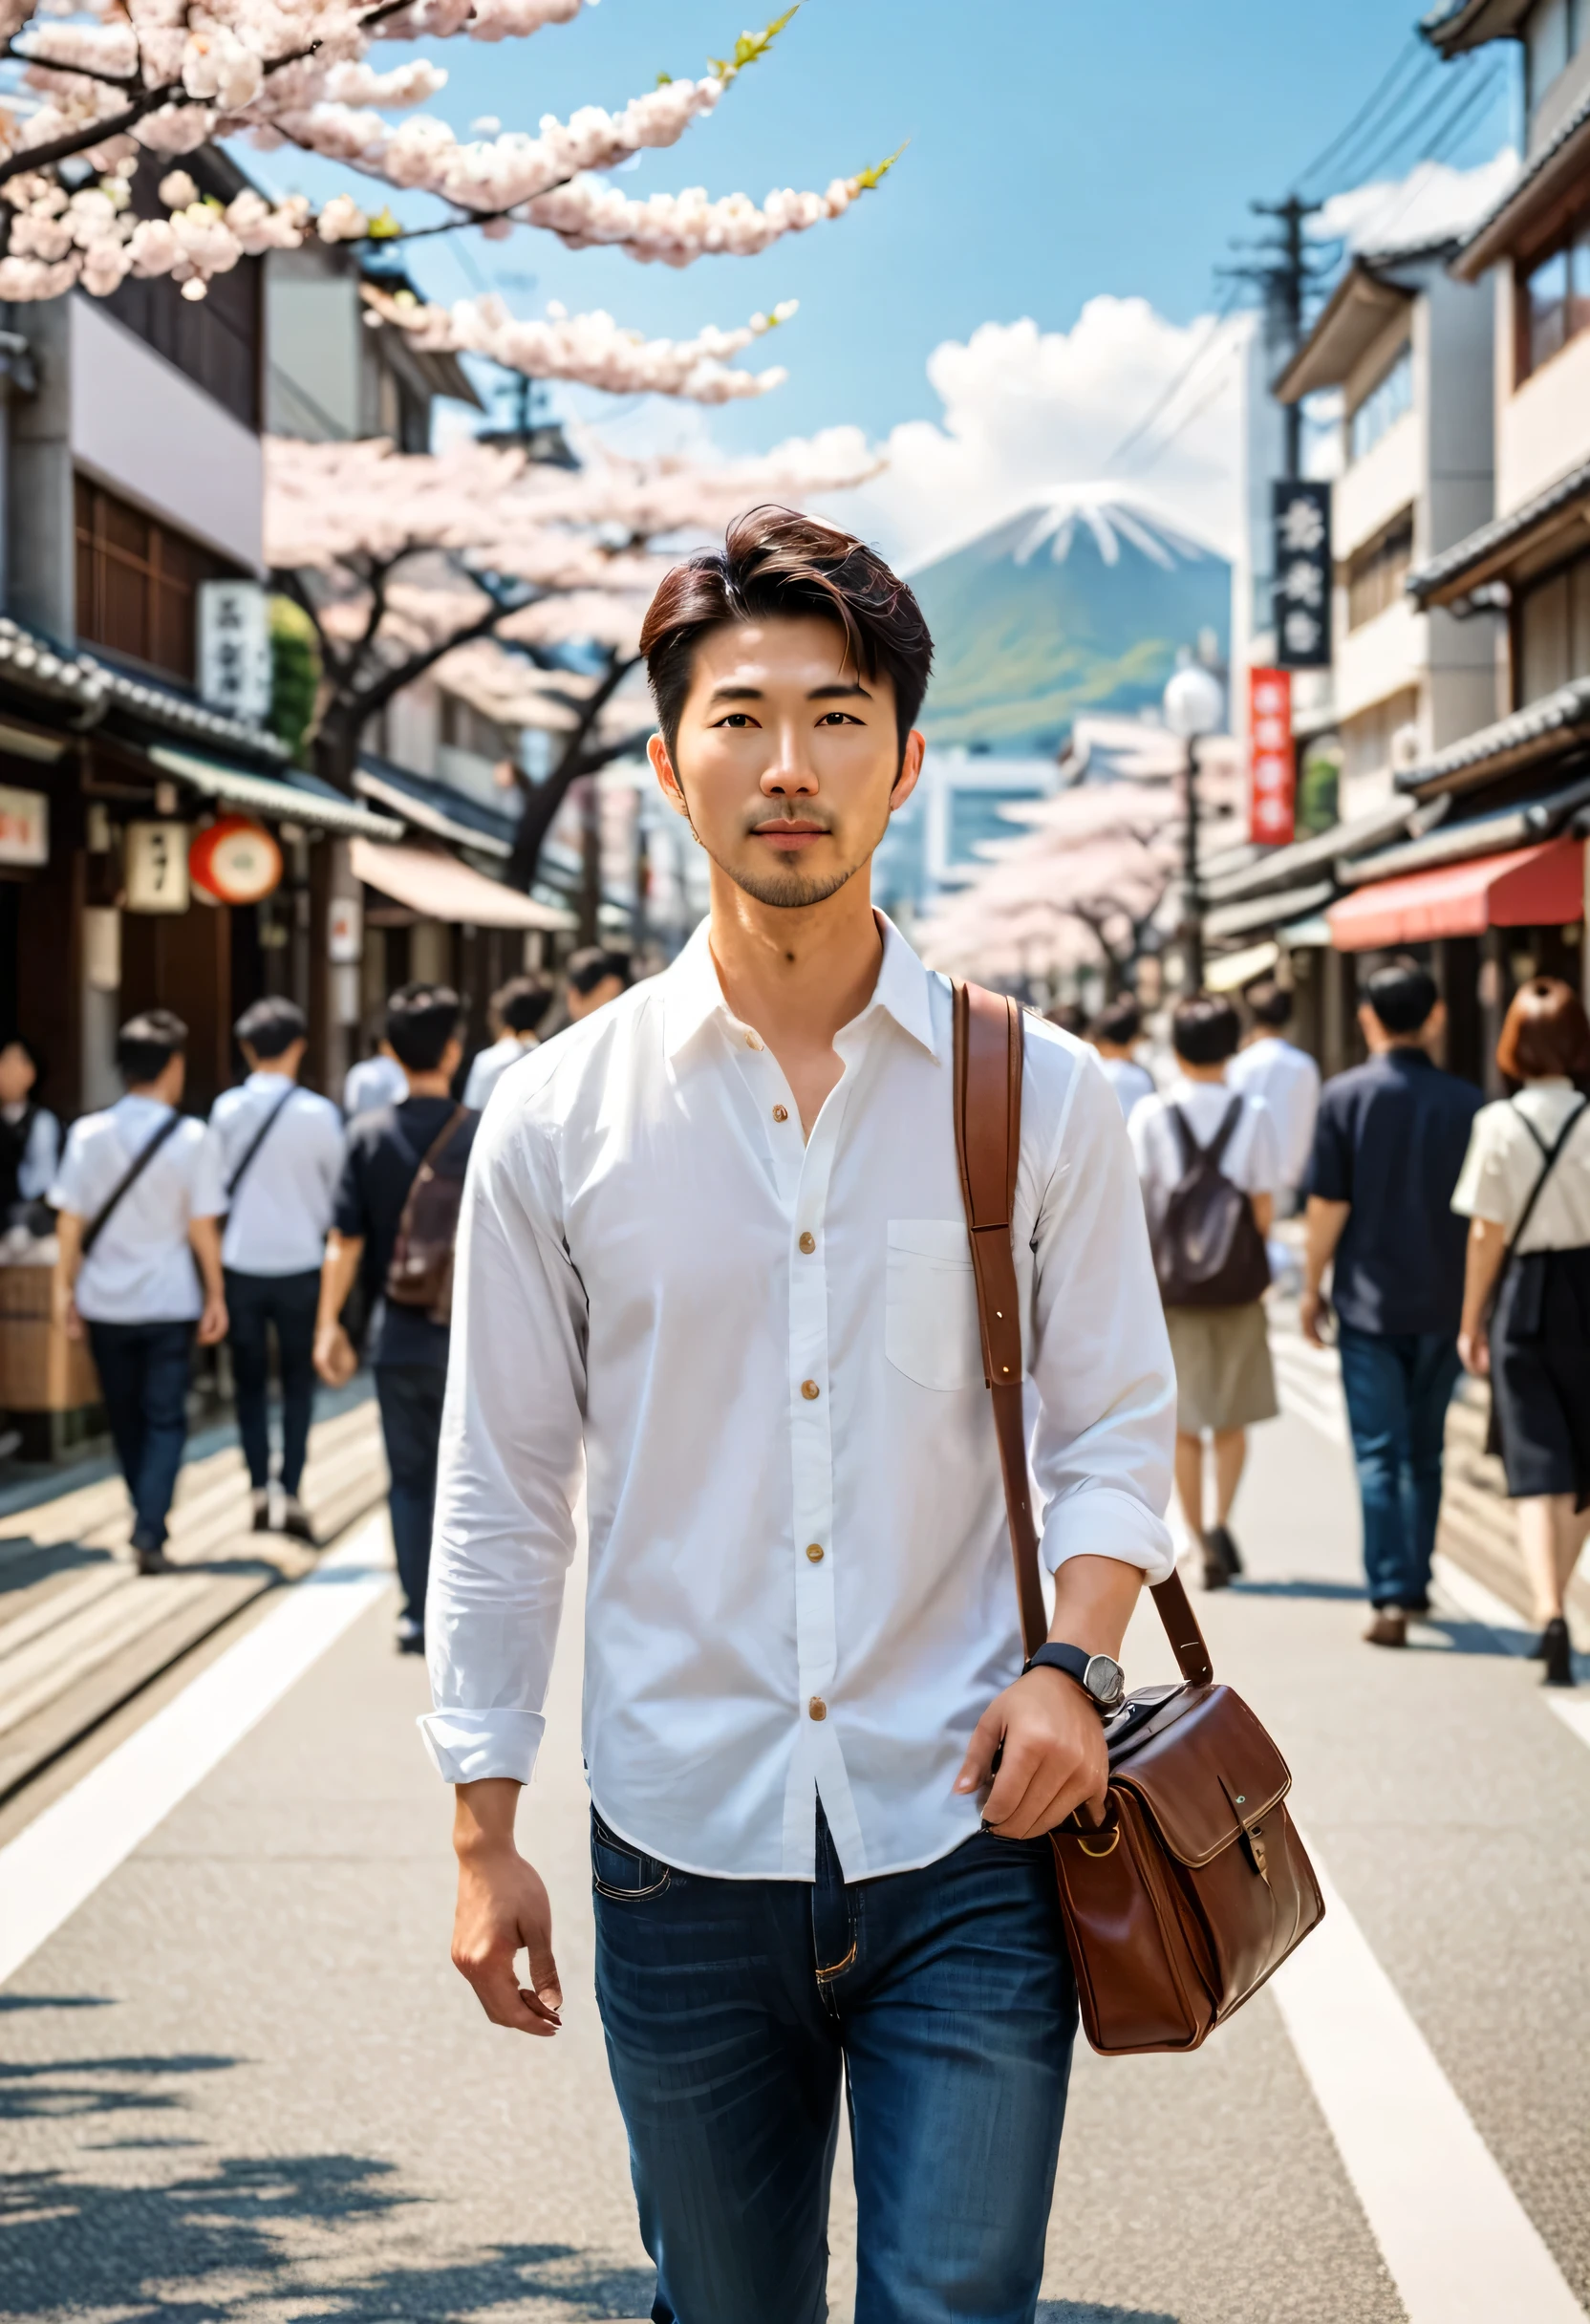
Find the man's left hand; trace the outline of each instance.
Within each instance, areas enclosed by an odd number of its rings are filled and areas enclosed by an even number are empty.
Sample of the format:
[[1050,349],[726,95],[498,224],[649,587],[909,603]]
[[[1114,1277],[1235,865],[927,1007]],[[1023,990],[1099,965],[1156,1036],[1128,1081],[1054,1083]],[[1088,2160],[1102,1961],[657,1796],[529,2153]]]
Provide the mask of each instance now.
[[228,1318],[224,1297],[212,1293],[205,1298],[197,1334],[199,1345],[206,1346],[216,1345],[226,1338],[228,1327]]
[[[984,1822],[1000,1837],[1028,1840],[1053,1829],[1085,1801],[1103,1814],[1108,1776],[1108,1756],[1099,1714],[1079,1686],[1062,1671],[1040,1666],[997,1696],[978,1724],[954,1790],[963,1794],[988,1788],[983,1810]],[[992,1763],[1002,1741],[1003,1748],[996,1776]]]

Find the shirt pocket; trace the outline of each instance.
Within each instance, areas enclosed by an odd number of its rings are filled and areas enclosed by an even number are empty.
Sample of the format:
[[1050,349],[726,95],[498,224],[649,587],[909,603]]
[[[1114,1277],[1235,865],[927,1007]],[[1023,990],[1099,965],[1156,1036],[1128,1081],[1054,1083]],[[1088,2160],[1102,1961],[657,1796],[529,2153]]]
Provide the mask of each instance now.
[[974,1274],[965,1224],[959,1219],[889,1220],[885,1346],[889,1363],[918,1385],[933,1390],[951,1391],[982,1383],[983,1371]]

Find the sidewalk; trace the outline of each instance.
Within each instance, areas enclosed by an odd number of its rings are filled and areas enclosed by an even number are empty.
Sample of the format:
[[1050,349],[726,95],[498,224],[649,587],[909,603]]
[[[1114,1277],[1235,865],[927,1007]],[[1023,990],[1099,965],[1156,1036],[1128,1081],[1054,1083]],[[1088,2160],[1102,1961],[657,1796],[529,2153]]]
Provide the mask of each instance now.
[[[261,1594],[308,1571],[314,1554],[286,1538],[251,1533],[247,1475],[234,1439],[209,1451],[219,1431],[208,1431],[183,1468],[173,1510],[168,1553],[180,1571],[140,1578],[129,1554],[130,1512],[120,1477],[93,1463],[89,1481],[8,1511],[0,1519],[0,1803],[67,1748]],[[387,1482],[374,1401],[364,1387],[313,1429],[303,1496],[319,1537],[326,1540],[383,1496]]]

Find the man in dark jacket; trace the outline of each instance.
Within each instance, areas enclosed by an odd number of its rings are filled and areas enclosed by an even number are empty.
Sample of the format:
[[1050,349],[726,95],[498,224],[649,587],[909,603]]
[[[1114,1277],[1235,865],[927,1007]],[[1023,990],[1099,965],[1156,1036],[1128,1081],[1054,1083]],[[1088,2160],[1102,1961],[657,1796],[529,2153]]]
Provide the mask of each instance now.
[[1362,1498],[1364,1558],[1372,1617],[1364,1637],[1375,1646],[1403,1646],[1407,1613],[1425,1612],[1441,1500],[1445,1415],[1460,1368],[1456,1343],[1463,1291],[1466,1223],[1450,1209],[1482,1092],[1432,1063],[1446,1015],[1430,974],[1409,960],[1385,965],[1369,978],[1359,1018],[1371,1058],[1327,1084],[1321,1096],[1308,1184],[1305,1273],[1300,1317],[1304,1336],[1320,1346],[1323,1271],[1331,1262],[1340,1359]]
[[315,1343],[315,1365],[324,1379],[338,1384],[351,1374],[355,1360],[339,1318],[356,1278],[362,1276],[371,1307],[365,1356],[373,1367],[391,1479],[389,1499],[395,1551],[404,1602],[397,1634],[400,1652],[423,1652],[425,1601],[440,1427],[450,1332],[427,1308],[388,1296],[393,1255],[415,1179],[428,1155],[437,1177],[461,1186],[479,1116],[455,1103],[449,1089],[462,1059],[460,996],[447,986],[411,982],[391,997],[385,1037],[405,1073],[408,1094],[399,1104],[358,1116],[349,1129],[347,1156],[336,1194],[321,1279]]

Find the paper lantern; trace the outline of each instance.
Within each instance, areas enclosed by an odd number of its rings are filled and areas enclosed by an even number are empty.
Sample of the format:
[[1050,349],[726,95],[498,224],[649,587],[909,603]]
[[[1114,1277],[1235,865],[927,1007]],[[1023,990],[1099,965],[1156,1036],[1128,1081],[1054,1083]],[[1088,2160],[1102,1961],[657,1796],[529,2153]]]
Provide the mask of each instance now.
[[276,840],[263,825],[244,815],[224,815],[195,838],[189,850],[188,867],[191,880],[220,901],[231,905],[247,905],[260,901],[277,888],[283,875],[283,859]]

